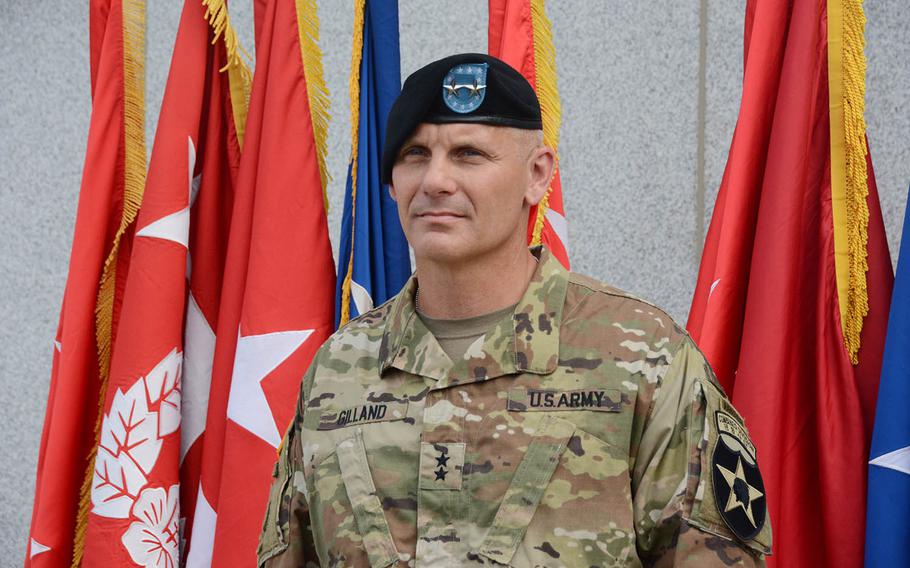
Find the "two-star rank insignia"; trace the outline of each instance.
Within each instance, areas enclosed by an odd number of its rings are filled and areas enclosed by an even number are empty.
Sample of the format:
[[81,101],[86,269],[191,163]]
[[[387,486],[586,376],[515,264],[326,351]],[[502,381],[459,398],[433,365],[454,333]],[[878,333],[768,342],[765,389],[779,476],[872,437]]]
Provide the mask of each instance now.
[[423,490],[438,491],[442,490],[453,491],[458,491],[462,489],[463,472],[465,463],[465,452],[466,444],[462,442],[421,442],[419,488]]
[[448,450],[445,446],[439,446],[439,454],[435,457],[438,467],[438,469],[434,471],[436,478],[434,479],[444,481],[448,470],[445,466],[446,466],[449,459]]
[[453,67],[444,78],[442,93],[443,99],[448,108],[457,113],[462,114],[470,113],[478,108],[485,99],[488,63],[477,63],[471,64],[465,63]]
[[740,421],[725,412],[717,411],[714,416],[719,435],[712,456],[712,482],[715,498],[720,516],[734,534],[743,541],[751,540],[761,531],[766,519],[765,490],[756,460],[755,449]]

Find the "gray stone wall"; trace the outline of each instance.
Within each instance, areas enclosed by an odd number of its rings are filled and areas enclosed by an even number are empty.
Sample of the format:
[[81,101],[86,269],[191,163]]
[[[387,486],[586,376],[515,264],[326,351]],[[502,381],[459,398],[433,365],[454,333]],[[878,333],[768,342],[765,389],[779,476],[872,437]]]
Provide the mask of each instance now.
[[[745,1],[700,0],[643,2],[550,0],[548,10],[553,23],[563,110],[561,164],[574,268],[653,300],[684,323],[694,285],[701,245],[723,171],[739,105],[742,71],[742,32]],[[0,209],[0,235],[3,241],[0,328],[0,406],[4,433],[0,439],[0,566],[20,565],[24,555],[33,495],[35,469],[49,379],[53,336],[65,282],[90,111],[86,2],[5,2],[0,14]],[[910,173],[910,43],[905,38],[910,16],[902,0],[867,2],[868,110],[869,135],[892,254],[896,259]],[[429,60],[458,51],[486,51],[486,1],[401,0],[402,72],[406,75]],[[333,240],[338,235],[349,140],[347,84],[352,16],[351,1],[325,0],[319,3],[325,66],[334,109],[330,135],[330,223]],[[147,96],[149,149],[152,143],[182,2],[148,2]],[[232,14],[245,46],[252,46],[251,2],[232,1]]]

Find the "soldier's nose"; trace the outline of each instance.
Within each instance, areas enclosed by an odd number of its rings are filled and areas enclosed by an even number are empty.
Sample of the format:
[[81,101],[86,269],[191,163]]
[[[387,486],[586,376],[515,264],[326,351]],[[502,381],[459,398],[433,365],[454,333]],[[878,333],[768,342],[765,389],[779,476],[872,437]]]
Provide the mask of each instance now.
[[448,164],[445,159],[434,157],[429,163],[422,179],[421,189],[428,194],[433,195],[452,193],[456,190],[457,185]]

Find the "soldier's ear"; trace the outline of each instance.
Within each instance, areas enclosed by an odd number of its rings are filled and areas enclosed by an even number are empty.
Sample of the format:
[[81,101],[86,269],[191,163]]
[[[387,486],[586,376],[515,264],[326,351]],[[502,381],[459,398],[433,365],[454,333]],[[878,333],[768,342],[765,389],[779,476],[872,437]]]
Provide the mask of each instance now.
[[390,195],[393,200],[393,201],[397,202],[397,193],[392,183],[388,183],[388,187]]
[[556,154],[551,148],[542,145],[534,149],[529,157],[528,166],[530,171],[529,182],[525,195],[525,200],[529,205],[533,206],[539,203],[546,193],[555,174],[556,164]]

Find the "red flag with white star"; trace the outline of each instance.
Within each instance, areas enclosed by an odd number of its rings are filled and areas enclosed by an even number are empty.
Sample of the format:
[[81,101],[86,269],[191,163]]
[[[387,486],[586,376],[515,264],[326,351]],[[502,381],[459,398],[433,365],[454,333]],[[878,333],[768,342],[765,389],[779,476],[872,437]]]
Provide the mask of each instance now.
[[863,567],[867,462],[893,280],[892,269],[862,116],[865,77],[855,64],[862,59],[863,17],[860,2],[785,2],[749,0],[745,11],[744,74],[740,111],[706,241],[687,327],[709,361],[719,381],[747,423],[761,469],[773,535],[773,555],[766,560],[769,568],[798,566]]
[[[131,255],[132,270],[124,291],[117,340],[113,353],[91,489],[91,504],[81,566],[137,565],[170,568],[178,566],[181,536],[180,464],[199,436],[197,407],[205,402],[209,378],[204,371],[206,356],[211,366],[211,353],[199,339],[208,323],[205,312],[217,308],[218,281],[225,253],[216,246],[205,246],[224,234],[226,211],[230,207],[234,173],[239,164],[239,149],[231,122],[232,110],[227,75],[219,72],[228,60],[223,43],[213,44],[205,7],[196,1],[187,0],[180,23]],[[196,274],[194,292],[209,292],[197,299],[190,290],[188,274]]]
[[86,463],[94,448],[102,377],[106,375],[118,315],[116,309],[128,270],[130,246],[145,175],[144,100],[144,26],[140,17],[144,12],[144,3],[130,0],[93,0],[89,3],[92,110],[68,276],[53,351],[53,362],[50,387],[39,456],[26,567],[58,567],[71,566],[76,532],[86,523],[83,516],[80,522],[80,504],[87,506]]
[[318,28],[315,3],[271,0],[257,5],[257,60],[225,271],[203,455],[201,489],[196,507],[195,525],[188,558],[188,566],[255,566],[255,555],[277,448],[291,419],[303,375],[315,351],[333,330],[334,266],[326,221],[324,164],[327,100],[316,39]]
[[250,82],[249,71],[240,58],[239,48],[227,53],[226,46],[238,46],[231,22],[227,19],[222,39],[209,48],[209,87],[206,91],[207,118],[201,140],[190,212],[189,252],[187,277],[189,285],[185,314],[180,469],[180,513],[183,541],[192,544],[195,506],[199,490],[206,421],[222,286],[235,190],[239,171],[242,130],[245,125]]

